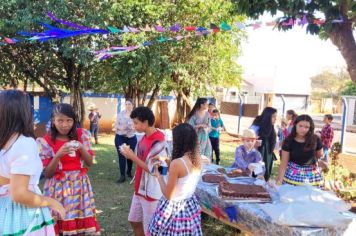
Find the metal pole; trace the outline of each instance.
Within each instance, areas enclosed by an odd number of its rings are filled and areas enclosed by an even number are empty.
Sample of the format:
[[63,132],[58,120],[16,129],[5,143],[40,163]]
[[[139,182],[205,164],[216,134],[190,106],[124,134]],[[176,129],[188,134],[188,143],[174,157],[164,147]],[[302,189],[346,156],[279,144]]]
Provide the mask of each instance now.
[[341,152],[345,151],[344,150],[344,145],[346,129],[346,123],[347,119],[348,107],[347,101],[345,97],[342,97],[343,108],[342,121],[341,139],[340,141],[341,147]]
[[242,97],[240,93],[238,93],[238,95],[240,103],[240,112],[238,120],[238,135],[240,132],[240,128],[241,118],[243,114],[243,101]]
[[284,95],[281,95],[282,103],[283,101],[282,112],[282,118],[284,118],[285,112],[285,100]]

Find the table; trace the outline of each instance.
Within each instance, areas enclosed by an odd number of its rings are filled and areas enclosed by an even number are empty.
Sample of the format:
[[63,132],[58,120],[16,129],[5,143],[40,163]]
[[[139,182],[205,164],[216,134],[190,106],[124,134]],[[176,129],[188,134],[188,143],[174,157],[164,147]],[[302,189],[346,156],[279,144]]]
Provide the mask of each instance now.
[[[218,197],[216,184],[207,183],[200,181],[195,192],[202,206],[202,211],[211,216],[218,219],[212,208],[219,208],[225,217],[219,219],[222,222],[238,229],[249,235],[281,235],[285,236],[314,235],[320,235],[324,236],[335,235],[352,235],[352,234],[344,234],[347,229],[344,227],[325,228],[307,227],[295,227],[284,225],[280,225],[273,223],[271,219],[260,207],[260,203],[249,203],[233,201],[225,201]],[[237,212],[237,222],[230,222],[224,209],[228,207],[235,207]],[[356,215],[351,213],[349,215],[354,219],[349,225],[348,233],[349,233],[350,228],[354,229],[353,234],[356,235]],[[219,166],[212,164],[208,165],[204,165],[204,170],[216,170]],[[272,201],[276,201],[276,196],[271,195]],[[247,178],[246,181],[250,181]]]

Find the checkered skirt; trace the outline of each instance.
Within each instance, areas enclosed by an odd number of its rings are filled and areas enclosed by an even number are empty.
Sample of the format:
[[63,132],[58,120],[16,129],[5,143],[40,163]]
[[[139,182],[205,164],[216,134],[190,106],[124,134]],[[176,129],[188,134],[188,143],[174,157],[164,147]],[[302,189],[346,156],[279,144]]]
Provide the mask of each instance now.
[[5,236],[23,236],[29,227],[30,233],[26,235],[37,236],[55,236],[55,234],[53,226],[54,222],[51,215],[50,211],[47,207],[39,208],[30,208],[20,204],[12,201],[10,196],[4,196],[0,198],[0,235]]
[[321,173],[318,169],[316,165],[309,165],[301,166],[295,163],[289,161],[288,166],[286,172],[283,179],[283,183],[289,184],[292,185],[304,185],[308,183],[313,186],[321,187],[323,183],[323,177]]
[[202,235],[201,222],[201,209],[198,201],[196,197],[192,196],[191,198],[180,201],[170,201],[162,197],[159,202],[155,213],[150,223],[149,228],[149,235],[154,236],[192,236],[190,235],[198,236]]

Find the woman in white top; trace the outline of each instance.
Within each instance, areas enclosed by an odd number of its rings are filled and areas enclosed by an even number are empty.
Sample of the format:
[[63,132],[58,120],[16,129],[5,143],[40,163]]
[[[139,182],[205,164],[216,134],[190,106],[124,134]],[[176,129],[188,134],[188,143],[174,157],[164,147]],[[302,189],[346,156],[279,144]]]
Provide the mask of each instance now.
[[65,214],[65,210],[61,204],[52,198],[42,196],[38,186],[39,179],[43,168],[39,154],[37,145],[34,139],[33,121],[29,97],[25,93],[15,90],[0,91],[0,169],[0,235],[13,235],[40,236],[55,235],[53,224],[54,223],[48,207],[58,212],[63,218]]
[[[173,147],[172,160],[170,164],[167,185],[164,181],[162,176],[159,171],[159,164],[155,165],[154,175],[158,178],[163,195],[159,202],[155,213],[151,221],[149,228],[150,235],[192,235],[196,236],[202,235],[200,211],[201,212],[199,203],[194,194],[197,185],[201,174],[201,167],[197,133],[193,127],[189,124],[183,123],[173,129]],[[155,161],[169,161],[165,158],[157,157]]]
[[132,167],[133,163],[130,159],[126,159],[120,152],[119,147],[124,144],[129,145],[131,150],[135,150],[136,145],[137,143],[137,139],[135,134],[136,130],[134,128],[133,122],[130,116],[134,106],[132,99],[126,99],[125,104],[125,110],[124,110],[117,114],[117,117],[115,125],[115,130],[116,134],[115,139],[115,144],[119,157],[119,161],[120,177],[117,182],[121,183],[125,182],[125,178],[126,162],[127,164],[127,169],[126,173],[129,178],[132,178]]

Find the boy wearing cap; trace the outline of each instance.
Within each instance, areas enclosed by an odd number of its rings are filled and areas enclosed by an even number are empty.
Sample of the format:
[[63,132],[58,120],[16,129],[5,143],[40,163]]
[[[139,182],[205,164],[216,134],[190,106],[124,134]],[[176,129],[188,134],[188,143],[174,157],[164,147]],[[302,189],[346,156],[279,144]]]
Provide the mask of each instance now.
[[[243,131],[242,138],[243,144],[236,148],[235,154],[235,158],[234,162],[231,166],[231,168],[236,168],[251,173],[258,172],[254,175],[263,176],[265,171],[264,164],[262,160],[262,157],[259,151],[254,148],[255,147],[256,139],[256,135],[254,131],[250,129],[247,129]],[[262,171],[257,172],[256,168],[256,167],[260,165],[261,165],[262,169]]]
[[90,130],[91,134],[94,138],[95,140],[95,144],[98,144],[98,138],[97,136],[99,128],[99,119],[101,118],[101,114],[97,111],[98,109],[93,105],[89,107],[89,110],[90,112],[88,117],[90,122]]

